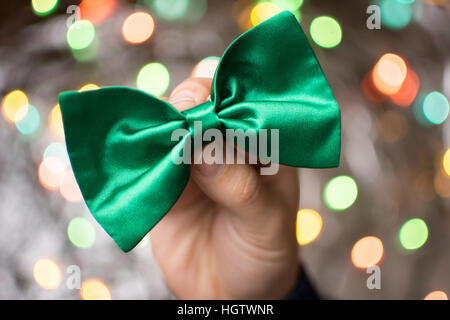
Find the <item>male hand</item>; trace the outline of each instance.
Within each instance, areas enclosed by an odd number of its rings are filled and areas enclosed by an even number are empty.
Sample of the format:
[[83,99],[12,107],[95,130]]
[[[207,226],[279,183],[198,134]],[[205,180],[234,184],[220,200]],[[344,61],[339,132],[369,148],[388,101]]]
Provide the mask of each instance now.
[[[218,164],[208,165],[203,163],[191,165],[191,177],[185,190],[172,209],[154,228],[150,233],[153,251],[168,285],[176,297],[182,299],[279,299],[285,297],[295,285],[298,277],[299,263],[295,227],[299,198],[299,186],[296,168],[280,166],[278,174],[270,176],[262,176],[253,166],[246,164]],[[201,78],[191,78],[181,83],[172,93],[168,101],[178,110],[183,111],[206,101],[210,93],[211,79]]]

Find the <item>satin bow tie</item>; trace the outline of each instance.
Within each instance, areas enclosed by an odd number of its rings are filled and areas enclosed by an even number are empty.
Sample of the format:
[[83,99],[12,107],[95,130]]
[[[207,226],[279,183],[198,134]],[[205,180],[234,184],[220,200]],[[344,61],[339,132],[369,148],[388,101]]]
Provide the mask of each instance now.
[[211,92],[211,100],[191,109],[181,112],[176,110],[168,103],[141,91],[124,87],[107,87],[92,91],[62,93],[59,98],[63,119],[67,147],[73,170],[86,204],[97,221],[124,251],[130,251],[172,207],[185,188],[190,175],[190,166],[186,164],[175,164],[170,156],[180,152],[186,139],[172,142],[171,135],[175,129],[184,128],[191,137],[195,136],[193,122],[201,121],[203,129],[216,128],[223,131],[227,129],[253,129],[258,135],[261,129],[279,129],[279,163],[287,166],[318,168],[334,167],[339,165],[340,149],[340,113],[337,103],[306,37],[294,16],[286,11],[265,21],[240,36],[227,48],[220,61],[214,77]]

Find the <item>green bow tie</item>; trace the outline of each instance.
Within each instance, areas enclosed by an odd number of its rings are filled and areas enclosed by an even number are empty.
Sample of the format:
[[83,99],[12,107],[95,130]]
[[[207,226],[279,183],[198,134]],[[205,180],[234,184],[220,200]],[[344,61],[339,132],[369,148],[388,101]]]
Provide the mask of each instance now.
[[318,168],[335,167],[339,165],[340,149],[340,110],[318,62],[301,28],[293,15],[285,11],[260,24],[237,38],[228,48],[221,59],[214,78],[211,93],[211,101],[180,113],[167,103],[141,91],[123,87],[109,87],[91,91],[62,93],[59,98],[63,119],[67,147],[73,170],[87,206],[100,224],[124,251],[130,251],[172,207],[185,188],[190,175],[190,166],[186,164],[175,164],[171,156],[180,154],[186,139],[171,141],[172,132],[177,129],[186,129],[187,135],[194,137],[194,121],[201,121],[203,129],[216,128],[223,132],[227,129],[255,130],[258,135],[262,129],[279,129],[279,163],[287,166]]

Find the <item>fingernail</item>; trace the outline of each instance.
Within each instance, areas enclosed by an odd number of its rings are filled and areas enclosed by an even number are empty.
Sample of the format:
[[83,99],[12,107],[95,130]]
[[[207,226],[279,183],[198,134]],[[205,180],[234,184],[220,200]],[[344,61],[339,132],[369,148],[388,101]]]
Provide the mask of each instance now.
[[217,176],[222,169],[223,168],[223,164],[209,164],[203,163],[201,164],[193,166],[204,176],[208,177],[212,177]]
[[190,91],[181,91],[169,99],[171,103],[177,110],[182,111],[186,109],[188,109],[196,105],[197,102],[192,92]]

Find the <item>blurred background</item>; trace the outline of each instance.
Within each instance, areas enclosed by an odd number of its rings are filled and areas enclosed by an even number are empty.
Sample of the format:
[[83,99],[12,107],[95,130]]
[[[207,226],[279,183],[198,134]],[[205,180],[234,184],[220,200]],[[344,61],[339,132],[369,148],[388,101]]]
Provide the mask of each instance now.
[[[378,1],[332,0],[150,0],[130,1],[108,0],[17,0],[0,2],[0,146],[0,299],[163,299],[171,297],[152,254],[149,239],[145,238],[131,253],[124,254],[95,221],[86,208],[73,175],[65,148],[58,93],[68,90],[89,90],[112,85],[136,87],[158,96],[165,96],[181,81],[190,76],[213,77],[218,60],[230,42],[243,32],[282,10],[292,10],[304,29],[328,79],[342,111],[342,152],[340,168],[323,170],[300,169],[301,199],[297,222],[299,254],[313,282],[325,297],[341,299],[445,299],[450,292],[450,125],[448,118],[450,90],[450,2],[445,0],[382,0]],[[367,286],[367,267],[380,266],[381,288],[370,290]],[[70,287],[77,269],[81,272],[81,289]]]

